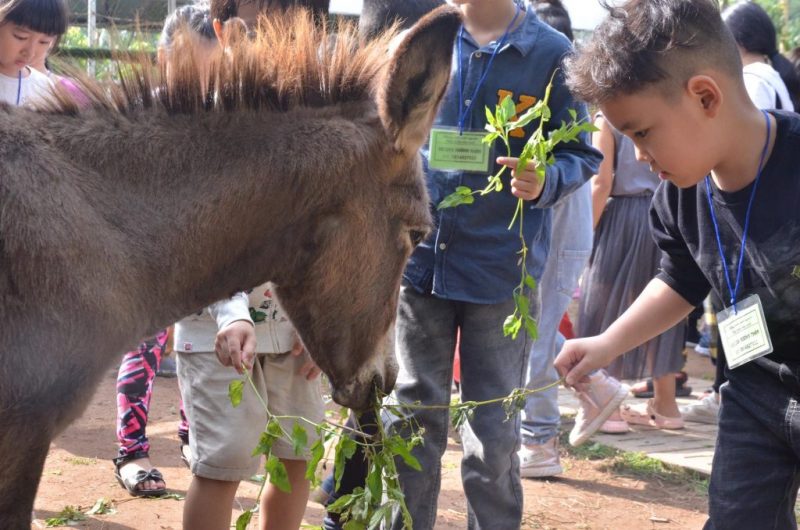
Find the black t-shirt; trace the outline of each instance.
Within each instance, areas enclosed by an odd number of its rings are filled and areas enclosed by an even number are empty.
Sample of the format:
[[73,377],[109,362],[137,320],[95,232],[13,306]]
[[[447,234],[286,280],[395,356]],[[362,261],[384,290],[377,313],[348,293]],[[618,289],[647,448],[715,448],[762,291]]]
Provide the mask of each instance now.
[[[800,361],[800,114],[778,111],[773,113],[777,121],[777,134],[773,150],[764,167],[753,204],[746,244],[741,283],[737,300],[742,300],[752,294],[759,294],[775,352],[770,357],[775,360]],[[730,293],[726,282],[708,202],[706,185],[704,180],[692,188],[681,189],[668,182],[663,182],[654,195],[651,210],[651,227],[655,241],[664,252],[658,277],[693,305],[699,304],[712,288],[728,306]],[[732,286],[735,284],[746,212],[753,184],[733,193],[722,192],[711,182],[715,211]]]

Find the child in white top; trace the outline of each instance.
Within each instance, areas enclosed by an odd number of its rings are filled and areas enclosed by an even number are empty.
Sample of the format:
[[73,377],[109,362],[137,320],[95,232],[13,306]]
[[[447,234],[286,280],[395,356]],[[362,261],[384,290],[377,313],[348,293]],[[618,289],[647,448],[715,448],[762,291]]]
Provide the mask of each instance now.
[[0,102],[18,106],[30,103],[51,89],[52,85],[48,77],[29,66],[48,51],[60,35],[66,31],[68,24],[67,10],[63,0],[0,0]]
[[[324,408],[318,376],[319,370],[304,350],[291,324],[272,293],[272,284],[266,283],[246,293],[239,293],[179,322],[175,327],[175,349],[178,355],[178,375],[185,408],[190,423],[189,440],[193,478],[185,501],[183,528],[227,528],[230,524],[231,506],[240,481],[257,473],[260,457],[252,454],[268,418],[261,400],[266,403],[271,414],[303,417],[315,422],[324,420]],[[296,453],[290,443],[281,438],[272,445],[271,454],[280,459],[287,471],[291,492],[286,494],[270,484],[260,502],[261,529],[299,528],[311,485],[305,477],[307,451]],[[260,398],[247,386],[239,406],[233,407],[228,396],[229,384],[242,377],[226,366],[232,366],[240,373],[249,369]],[[299,423],[307,432],[310,447],[318,437],[311,424]],[[284,431],[292,432],[294,421],[282,420]]]

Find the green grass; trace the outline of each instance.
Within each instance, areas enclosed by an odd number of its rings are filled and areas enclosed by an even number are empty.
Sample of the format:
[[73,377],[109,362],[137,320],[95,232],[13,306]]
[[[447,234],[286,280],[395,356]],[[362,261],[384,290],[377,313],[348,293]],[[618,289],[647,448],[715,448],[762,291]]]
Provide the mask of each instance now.
[[73,457],[67,458],[67,462],[71,464],[76,465],[88,466],[97,464],[97,459],[95,458]]
[[689,484],[698,494],[708,495],[708,477],[698,472],[677,466],[668,465],[641,452],[626,452],[595,442],[576,447],[571,446],[568,442],[568,432],[566,428],[560,437],[561,446],[568,456],[577,460],[604,461],[598,468],[602,471],[611,472],[618,475],[647,479],[655,479],[676,484]]

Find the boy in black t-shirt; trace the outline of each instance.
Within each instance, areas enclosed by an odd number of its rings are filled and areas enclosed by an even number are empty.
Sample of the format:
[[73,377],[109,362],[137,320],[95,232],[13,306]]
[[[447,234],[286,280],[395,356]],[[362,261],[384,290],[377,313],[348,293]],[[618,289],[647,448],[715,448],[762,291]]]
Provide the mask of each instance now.
[[722,22],[715,0],[630,0],[612,11],[588,44],[568,65],[568,81],[576,96],[597,105],[612,124],[635,141],[638,154],[664,180],[654,196],[650,219],[655,240],[664,252],[661,270],[627,311],[601,335],[566,342],[555,363],[570,385],[582,385],[589,372],[677,324],[713,289],[727,307],[717,315],[728,360],[728,384],[722,387],[719,431],[712,471],[707,529],[797,528],[794,510],[800,476],[800,184],[800,115],[779,112],[763,113],[754,107],[745,90],[736,44]]

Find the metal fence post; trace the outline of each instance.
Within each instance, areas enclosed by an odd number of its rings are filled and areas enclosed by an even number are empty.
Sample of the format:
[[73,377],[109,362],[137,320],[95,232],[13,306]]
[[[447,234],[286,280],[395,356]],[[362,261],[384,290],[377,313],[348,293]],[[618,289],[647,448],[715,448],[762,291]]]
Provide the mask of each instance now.
[[[97,43],[96,34],[96,0],[88,0],[87,9],[87,32],[89,48],[95,48]],[[90,59],[87,63],[87,71],[89,75],[94,76],[95,74],[95,61]]]

